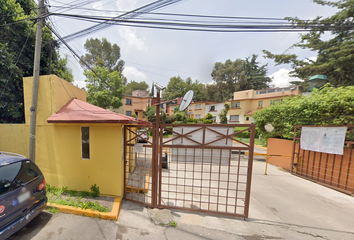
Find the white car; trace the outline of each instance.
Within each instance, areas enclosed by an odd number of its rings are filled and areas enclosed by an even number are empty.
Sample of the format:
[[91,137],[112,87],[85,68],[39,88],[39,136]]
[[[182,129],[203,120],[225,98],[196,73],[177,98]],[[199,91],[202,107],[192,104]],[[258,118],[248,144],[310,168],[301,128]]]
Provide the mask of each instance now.
[[147,130],[138,130],[137,133],[138,135],[141,134],[139,137],[138,142],[143,142],[141,141],[146,142],[149,140],[148,132],[144,132]]

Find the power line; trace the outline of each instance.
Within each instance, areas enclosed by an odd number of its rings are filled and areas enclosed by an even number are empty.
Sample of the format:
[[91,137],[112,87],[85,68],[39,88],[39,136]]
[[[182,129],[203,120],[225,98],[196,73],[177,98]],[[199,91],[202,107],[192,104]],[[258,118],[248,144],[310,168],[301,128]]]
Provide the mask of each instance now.
[[[128,19],[134,18],[142,14],[140,11],[149,12],[156,10],[161,8],[178,2],[182,0],[159,0],[154,2],[138,8],[134,10],[127,12],[116,17],[115,16],[116,19],[124,17],[127,19],[130,18]],[[97,31],[101,30],[110,26],[110,25],[107,20],[104,22],[100,22],[97,24],[93,26],[80,31],[64,37],[62,38],[68,41],[74,38],[81,37],[91,33]]]

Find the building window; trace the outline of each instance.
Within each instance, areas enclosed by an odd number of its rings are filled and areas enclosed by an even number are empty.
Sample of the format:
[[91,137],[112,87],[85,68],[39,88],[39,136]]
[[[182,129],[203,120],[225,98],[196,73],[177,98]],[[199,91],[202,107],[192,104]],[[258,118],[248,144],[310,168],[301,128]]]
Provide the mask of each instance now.
[[210,106],[210,110],[208,111],[216,111],[216,106],[214,105],[212,106]]
[[162,109],[164,109],[164,104],[161,104],[160,107]]
[[89,138],[90,136],[89,131],[89,127],[81,127],[81,132],[82,150],[82,159],[90,159],[90,147],[89,142],[90,142]]
[[201,114],[196,114],[195,117],[197,119],[201,119]]
[[130,111],[126,111],[126,115],[129,116],[133,115],[132,114],[132,112]]
[[249,121],[249,117],[246,117],[246,121]]
[[213,121],[215,124],[216,120],[216,116],[213,117]]
[[126,105],[132,105],[132,99],[128,98],[126,98]]
[[263,101],[259,101],[258,104],[258,108],[262,108],[263,106]]
[[237,122],[236,121],[238,122],[239,120],[239,115],[230,115],[230,119],[231,123],[233,121]]
[[270,103],[271,105],[275,105],[274,104],[282,101],[282,99],[278,99],[274,100],[271,100]]
[[202,109],[201,104],[196,104],[195,107],[196,110],[201,109]]
[[240,102],[231,102],[231,108],[240,108]]
[[189,108],[190,112],[192,109],[192,105],[190,105]]

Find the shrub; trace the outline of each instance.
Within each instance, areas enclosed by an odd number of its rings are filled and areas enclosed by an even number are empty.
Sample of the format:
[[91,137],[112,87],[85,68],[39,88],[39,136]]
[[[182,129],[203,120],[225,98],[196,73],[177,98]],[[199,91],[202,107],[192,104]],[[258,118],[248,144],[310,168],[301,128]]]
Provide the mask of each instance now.
[[[254,114],[257,129],[262,136],[263,139],[267,139],[271,137],[276,138],[293,139],[294,133],[294,126],[299,125],[349,125],[354,124],[354,86],[341,87],[337,88],[326,85],[321,90],[315,89],[310,96],[300,96],[288,98],[285,99],[281,102],[259,111]],[[264,126],[269,123],[273,124],[274,130],[271,132],[267,132],[264,128]]]

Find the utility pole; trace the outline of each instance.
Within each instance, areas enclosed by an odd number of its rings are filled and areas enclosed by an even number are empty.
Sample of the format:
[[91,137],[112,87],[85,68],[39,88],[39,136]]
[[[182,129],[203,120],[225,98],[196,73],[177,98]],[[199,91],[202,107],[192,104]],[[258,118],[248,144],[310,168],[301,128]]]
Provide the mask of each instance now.
[[43,20],[42,16],[45,11],[44,4],[44,0],[39,0],[38,13],[37,27],[36,32],[35,53],[34,58],[33,81],[32,94],[32,99],[30,111],[31,111],[30,120],[30,125],[29,148],[29,159],[35,162],[35,150],[36,126],[37,106],[38,94],[39,76],[40,64],[41,42],[42,34]]

